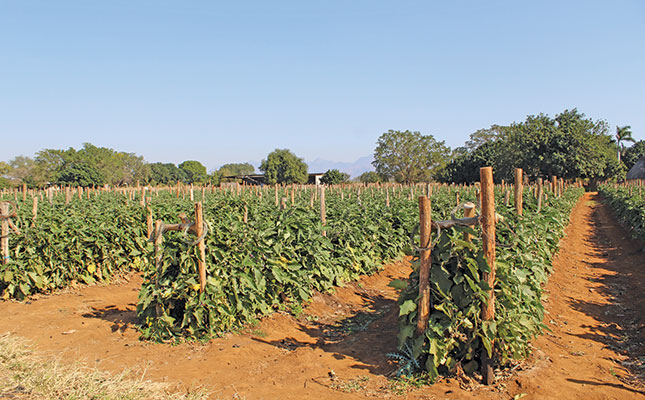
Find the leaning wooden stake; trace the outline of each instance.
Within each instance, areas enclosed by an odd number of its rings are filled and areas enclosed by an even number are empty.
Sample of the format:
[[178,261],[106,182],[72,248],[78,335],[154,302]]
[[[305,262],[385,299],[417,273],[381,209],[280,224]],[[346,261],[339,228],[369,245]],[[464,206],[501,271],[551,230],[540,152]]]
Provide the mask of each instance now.
[[423,335],[428,325],[430,306],[430,277],[431,255],[430,245],[431,229],[431,203],[430,198],[421,195],[418,199],[419,203],[420,223],[420,247],[419,292],[419,301],[418,316],[416,332],[417,336]]
[[514,206],[516,211],[518,215],[522,216],[523,214],[523,171],[520,167],[515,169],[514,194]]
[[[482,280],[486,281],[491,289],[488,293],[488,301],[482,311],[482,320],[486,321],[490,321],[494,320],[495,300],[494,296],[495,276],[495,219],[494,188],[492,167],[485,167],[480,169],[480,178],[482,190],[482,201],[481,216],[483,251],[490,268],[490,273],[482,273]],[[482,374],[484,383],[490,386],[494,381],[494,376],[492,359],[484,348],[482,351]],[[491,342],[491,350],[493,350],[494,343]]]

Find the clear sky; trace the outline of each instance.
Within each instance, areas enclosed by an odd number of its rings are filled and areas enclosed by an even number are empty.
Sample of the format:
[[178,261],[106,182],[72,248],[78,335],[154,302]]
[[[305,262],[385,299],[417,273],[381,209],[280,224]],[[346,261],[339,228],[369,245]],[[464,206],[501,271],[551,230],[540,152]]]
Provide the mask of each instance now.
[[179,162],[189,159],[199,160],[211,170],[224,163],[260,160],[276,148],[288,148],[307,160],[351,161],[373,153],[377,138],[389,129],[413,130],[432,135],[452,147],[462,145],[472,131],[495,124],[507,124],[541,112],[551,115],[573,107],[594,119],[604,119],[612,126],[631,125],[635,139],[645,139],[645,1],[373,1],[130,1],[0,0],[0,161],[34,153],[43,148],[79,148],[85,142],[143,155],[147,161]]

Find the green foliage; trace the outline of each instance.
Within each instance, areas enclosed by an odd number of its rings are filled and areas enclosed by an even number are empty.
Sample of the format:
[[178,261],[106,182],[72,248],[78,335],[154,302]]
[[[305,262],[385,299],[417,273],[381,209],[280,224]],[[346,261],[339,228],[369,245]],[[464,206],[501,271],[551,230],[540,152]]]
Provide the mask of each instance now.
[[105,178],[101,172],[94,167],[84,162],[70,162],[64,164],[57,175],[56,183],[63,185],[80,186],[84,187],[101,186],[105,183]]
[[625,151],[625,147],[623,142],[630,142],[634,143],[635,141],[632,136],[631,126],[625,126],[621,127],[616,127],[616,133],[615,135],[616,139],[616,143],[618,147],[618,153],[617,153],[619,163],[621,160],[621,154]]
[[575,109],[564,111],[552,118],[542,114],[535,116],[528,116],[524,122],[514,123],[507,127],[498,127],[485,134],[479,131],[471,135],[470,147],[460,149],[455,157],[442,172],[440,180],[445,182],[470,183],[478,180],[479,167],[492,166],[495,173],[495,181],[511,181],[514,168],[519,166],[529,178],[557,176],[567,179],[582,178],[595,180],[622,176],[625,172],[623,167],[616,159],[617,146],[608,132],[609,128],[603,120],[594,122]]
[[266,160],[263,160],[260,166],[260,170],[264,172],[267,184],[276,184],[306,183],[308,178],[307,171],[307,165],[303,159],[299,158],[288,149],[276,149],[268,155]]
[[327,185],[333,185],[348,182],[349,178],[349,174],[341,172],[337,169],[330,169],[324,173],[320,180],[321,183]]
[[640,141],[636,142],[630,147],[626,148],[622,156],[622,160],[627,170],[631,169],[641,157],[645,157],[645,139]]
[[190,160],[181,163],[177,166],[184,172],[186,176],[187,183],[203,183],[207,181],[208,177],[206,167],[198,161]]
[[92,185],[99,181],[113,185],[133,185],[136,181],[147,182],[150,169],[144,163],[144,158],[131,153],[119,152],[109,148],[97,147],[89,143],[84,143],[83,148],[77,151],[73,147],[67,150],[43,149],[37,153],[35,159],[21,156],[14,158],[11,162],[12,169],[7,175],[17,182],[24,183],[31,187],[42,187],[55,183],[71,184],[83,186]]
[[[408,243],[407,227],[413,226],[417,204],[405,198],[392,197],[390,208],[385,207],[384,193],[377,197],[365,196],[358,201],[356,191],[349,188],[344,198],[335,190],[327,193],[327,237],[322,236],[318,208],[309,208],[309,193],[305,194],[301,202],[282,211],[275,207],[272,196],[266,195],[261,198],[245,194],[242,198],[232,195],[209,196],[204,209],[210,232],[206,239],[207,288],[203,293],[199,293],[196,250],[187,245],[180,234],[167,233],[164,243],[164,256],[159,270],[148,270],[141,290],[137,312],[143,324],[143,336],[150,339],[165,340],[183,337],[202,339],[218,335],[254,320],[275,310],[298,310],[301,303],[309,299],[314,290],[327,291],[335,285],[378,270],[384,262],[399,257]],[[172,220],[170,216],[190,209],[190,203],[175,204],[165,201],[157,205],[153,197],[153,206],[164,220]],[[244,204],[248,210],[248,221],[245,225],[242,220]]]
[[422,135],[418,132],[390,130],[379,137],[375,151],[373,164],[378,174],[388,179],[392,178],[398,182],[407,183],[430,181],[434,175],[447,161],[451,150],[446,146],[444,141],[437,142],[432,135]]
[[368,171],[361,174],[358,178],[359,182],[364,183],[376,183],[381,182],[381,178],[376,172],[372,171]]
[[630,195],[630,188],[625,186],[617,187],[607,184],[599,186],[599,192],[607,201],[618,218],[619,222],[629,230],[634,238],[640,240],[645,244],[645,195],[639,187],[631,187],[632,192]]
[[0,266],[0,297],[22,299],[31,294],[50,291],[68,286],[73,282],[93,283],[100,281],[108,281],[112,277],[140,267],[141,257],[147,250],[145,234],[145,216],[139,205],[128,206],[123,196],[115,194],[104,194],[90,200],[75,200],[66,205],[62,195],[56,196],[52,205],[45,201],[39,203],[37,226],[31,226],[31,199],[18,203],[18,216],[15,220],[22,234],[9,236],[10,258],[7,264]]
[[151,163],[153,164],[148,164],[150,172],[150,183],[155,184],[171,185],[180,182],[187,183],[188,177],[186,171],[177,167],[175,164],[169,163]]
[[223,176],[248,175],[255,173],[255,167],[249,163],[230,163],[224,165],[219,168],[218,172]]
[[[433,238],[430,275],[431,289],[431,307],[428,325],[423,335],[414,337],[417,321],[419,275],[417,258],[414,262],[415,268],[399,298],[399,348],[408,358],[413,358],[432,382],[440,373],[453,371],[460,365],[468,374],[479,369],[481,352],[486,351],[500,363],[527,356],[530,350],[529,341],[542,330],[543,307],[541,303],[542,288],[551,269],[550,260],[567,223],[570,210],[582,193],[582,189],[571,189],[560,199],[549,198],[540,214],[536,212],[536,201],[529,195],[525,196],[525,217],[517,217],[510,208],[501,206],[497,211],[505,217],[504,222],[497,225],[496,234],[497,247],[496,252],[495,321],[481,320],[481,309],[488,300],[489,285],[482,279],[482,273],[490,270],[482,250],[481,240],[472,228],[456,227],[443,230],[438,238]],[[472,243],[463,240],[464,232],[475,235]],[[501,190],[497,195],[497,204],[503,204]],[[409,369],[412,364],[407,362],[401,367]],[[494,354],[490,345],[495,342]],[[393,286],[401,286],[399,281]]]

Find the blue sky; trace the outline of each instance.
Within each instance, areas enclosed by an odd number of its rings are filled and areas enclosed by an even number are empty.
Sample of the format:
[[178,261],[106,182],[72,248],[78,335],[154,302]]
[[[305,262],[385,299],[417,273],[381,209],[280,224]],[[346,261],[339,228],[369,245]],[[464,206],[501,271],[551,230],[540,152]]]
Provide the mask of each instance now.
[[225,163],[263,159],[274,148],[288,148],[307,160],[352,161],[373,152],[378,136],[389,129],[421,131],[453,147],[462,145],[472,131],[495,124],[507,124],[541,112],[551,115],[574,107],[594,119],[604,119],[612,126],[631,125],[635,139],[645,139],[645,2],[641,1],[354,1],[225,1],[0,1],[0,161],[22,154],[30,156],[42,148],[81,147],[86,142],[143,155],[147,161],[179,162],[195,158],[211,169]]

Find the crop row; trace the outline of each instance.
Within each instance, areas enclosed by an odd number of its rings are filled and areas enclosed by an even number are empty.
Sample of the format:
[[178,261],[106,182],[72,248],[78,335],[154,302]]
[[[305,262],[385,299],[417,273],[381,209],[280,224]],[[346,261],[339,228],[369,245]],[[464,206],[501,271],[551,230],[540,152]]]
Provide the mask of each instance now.
[[634,238],[638,239],[645,242],[645,196],[640,187],[619,186],[615,186],[611,184],[600,185],[599,193],[603,195],[616,215],[619,222],[629,230]]

